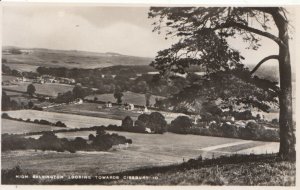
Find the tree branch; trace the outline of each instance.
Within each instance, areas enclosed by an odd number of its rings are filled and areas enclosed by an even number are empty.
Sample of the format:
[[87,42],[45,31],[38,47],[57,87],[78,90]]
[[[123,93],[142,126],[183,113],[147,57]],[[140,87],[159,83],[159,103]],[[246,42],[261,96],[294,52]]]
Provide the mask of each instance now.
[[251,75],[255,72],[256,72],[259,67],[265,62],[271,59],[279,59],[279,56],[277,55],[272,55],[268,56],[263,59],[254,67],[250,73]]
[[239,29],[245,30],[268,38],[276,42],[278,45],[286,47],[285,46],[285,45],[279,38],[274,35],[270,33],[253,28],[246,25],[230,21],[229,21],[213,29],[214,30],[225,28],[233,27]]

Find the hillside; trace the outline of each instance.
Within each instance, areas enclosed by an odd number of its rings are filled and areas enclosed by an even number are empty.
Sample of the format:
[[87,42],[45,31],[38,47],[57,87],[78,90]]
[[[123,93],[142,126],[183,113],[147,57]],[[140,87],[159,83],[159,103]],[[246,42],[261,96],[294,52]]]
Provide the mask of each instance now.
[[15,47],[8,46],[3,48],[2,57],[6,60],[6,64],[12,68],[20,70],[27,71],[35,70],[38,66],[55,67],[80,68],[100,68],[117,65],[149,65],[152,60],[152,58],[124,55],[112,52],[102,53],[82,51],[72,50],[58,50],[35,48],[31,49]]

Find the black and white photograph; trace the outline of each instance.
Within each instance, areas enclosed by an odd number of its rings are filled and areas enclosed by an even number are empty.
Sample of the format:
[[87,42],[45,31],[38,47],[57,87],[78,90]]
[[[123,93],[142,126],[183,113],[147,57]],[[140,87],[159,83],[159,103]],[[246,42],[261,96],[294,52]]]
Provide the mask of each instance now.
[[170,186],[296,186],[296,41],[299,6],[244,6],[240,5],[160,4],[44,3],[4,3],[0,4],[2,9],[1,32],[2,36],[1,73],[1,185],[86,185],[121,186],[125,185]]

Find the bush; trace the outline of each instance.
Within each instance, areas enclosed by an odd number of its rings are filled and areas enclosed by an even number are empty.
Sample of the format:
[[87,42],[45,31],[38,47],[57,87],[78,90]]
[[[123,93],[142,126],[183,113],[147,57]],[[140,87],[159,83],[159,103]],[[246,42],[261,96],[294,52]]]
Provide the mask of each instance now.
[[40,124],[47,125],[51,125],[52,123],[46,120],[41,119],[39,122]]
[[2,118],[7,119],[11,119],[11,118],[7,113],[3,113],[2,116]]
[[193,125],[192,122],[189,117],[185,116],[178,116],[177,118],[172,121],[170,127],[169,126],[168,131],[181,134],[187,134],[189,130],[192,126]]
[[60,127],[67,127],[63,122],[59,121],[58,120],[55,124],[55,126]]
[[90,134],[88,137],[89,140],[92,141],[96,138],[95,137],[93,134]]

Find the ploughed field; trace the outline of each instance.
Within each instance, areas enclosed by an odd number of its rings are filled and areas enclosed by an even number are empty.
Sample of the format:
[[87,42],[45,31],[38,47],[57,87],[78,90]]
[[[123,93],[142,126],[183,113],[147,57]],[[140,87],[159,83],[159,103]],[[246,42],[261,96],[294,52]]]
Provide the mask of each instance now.
[[[209,158],[215,156],[235,154],[266,153],[276,152],[278,149],[278,143],[270,142],[253,141],[227,138],[192,135],[183,135],[171,133],[159,134],[146,134],[123,132],[115,132],[109,131],[109,133],[116,133],[132,140],[134,144],[117,146],[113,147],[110,151],[104,152],[91,152],[79,151],[75,153],[63,152],[26,150],[2,152],[2,169],[10,169],[18,165],[24,170],[30,173],[49,175],[53,174],[60,175],[91,175],[112,173],[144,167],[148,167],[162,165],[167,165],[182,162],[192,158],[196,158],[201,155]],[[88,138],[88,134],[94,134],[94,131],[80,131],[76,132],[68,132],[55,134],[60,138],[73,138],[77,137]],[[25,127],[32,128],[33,126],[25,125],[28,123],[16,121],[7,121],[13,123],[18,123],[23,132]],[[10,128],[9,123],[3,123],[2,128],[2,132]],[[51,128],[50,126],[40,126],[47,130]],[[31,116],[35,116],[37,113],[31,113]],[[49,113],[43,111],[43,115]],[[86,120],[91,124],[92,120]],[[34,138],[38,138],[38,136],[30,136]],[[75,121],[80,122],[80,118]],[[53,118],[58,115],[52,115]],[[22,129],[21,125],[24,125]]]

